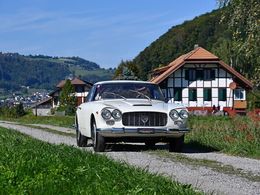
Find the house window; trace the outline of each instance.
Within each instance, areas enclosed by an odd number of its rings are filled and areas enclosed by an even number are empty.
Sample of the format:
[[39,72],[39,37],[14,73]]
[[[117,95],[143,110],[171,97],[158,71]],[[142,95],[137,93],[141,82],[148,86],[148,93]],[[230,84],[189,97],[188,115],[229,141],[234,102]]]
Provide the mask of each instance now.
[[196,80],[196,70],[194,69],[188,69],[186,70],[185,71],[185,80],[194,81]]
[[226,101],[227,97],[226,98],[227,94],[226,88],[219,88],[218,91],[218,100],[221,101]]
[[203,70],[201,69],[197,70],[196,71],[196,78],[199,80],[203,80]]
[[245,90],[243,89],[235,89],[234,92],[234,100],[245,100]]
[[212,99],[212,92],[211,88],[204,88],[203,93],[203,97],[204,101],[211,101]]
[[193,88],[189,89],[189,101],[197,101],[197,89],[191,89]]
[[204,80],[214,80],[215,78],[215,69],[205,69],[204,72]]
[[174,88],[174,101],[182,101],[182,88]]

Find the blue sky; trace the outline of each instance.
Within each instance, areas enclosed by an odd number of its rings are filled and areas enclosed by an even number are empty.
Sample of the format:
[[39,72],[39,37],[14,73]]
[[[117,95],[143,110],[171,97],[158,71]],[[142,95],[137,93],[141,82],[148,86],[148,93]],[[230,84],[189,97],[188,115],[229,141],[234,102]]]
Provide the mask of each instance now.
[[175,25],[217,8],[216,0],[111,0],[9,0],[0,0],[0,51],[5,52],[17,52],[23,54],[39,54],[55,56],[78,56],[95,62],[105,68],[117,66],[121,60],[129,60],[135,57],[136,55],[170,28]]

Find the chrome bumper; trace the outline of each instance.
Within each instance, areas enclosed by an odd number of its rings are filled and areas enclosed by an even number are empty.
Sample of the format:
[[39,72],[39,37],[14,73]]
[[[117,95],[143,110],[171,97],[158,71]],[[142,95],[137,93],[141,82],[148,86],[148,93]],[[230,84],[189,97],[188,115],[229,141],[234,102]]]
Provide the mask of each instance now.
[[178,137],[190,131],[189,130],[188,128],[177,129],[163,128],[149,128],[145,127],[147,128],[97,128],[97,132],[99,132],[102,136],[107,137]]

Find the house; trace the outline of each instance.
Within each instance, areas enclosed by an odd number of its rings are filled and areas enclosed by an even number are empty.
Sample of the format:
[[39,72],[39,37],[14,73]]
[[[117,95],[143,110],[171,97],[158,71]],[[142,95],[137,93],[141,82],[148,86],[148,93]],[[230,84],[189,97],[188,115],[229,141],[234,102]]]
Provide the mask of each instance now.
[[[71,80],[71,84],[74,86],[75,90],[75,95],[77,99],[77,106],[84,102],[85,97],[87,97],[89,91],[93,84],[86,81],[84,81],[78,78],[74,78],[72,79]],[[66,80],[61,80],[57,85],[55,90],[48,95],[51,97],[52,97],[52,107],[54,108],[58,107],[60,102],[59,101],[59,96],[61,91],[65,84]]]
[[41,101],[36,103],[31,107],[34,115],[39,116],[46,116],[51,115],[52,102],[52,98],[50,97],[47,98]]
[[251,82],[216,56],[205,49],[197,46],[190,52],[179,57],[166,66],[155,69],[151,72],[151,82],[159,84],[166,98],[173,103],[180,103],[186,105],[190,111],[199,110],[206,110],[210,112],[217,109],[231,113],[232,112],[242,112],[247,108],[246,93],[247,91],[252,89],[253,86]]

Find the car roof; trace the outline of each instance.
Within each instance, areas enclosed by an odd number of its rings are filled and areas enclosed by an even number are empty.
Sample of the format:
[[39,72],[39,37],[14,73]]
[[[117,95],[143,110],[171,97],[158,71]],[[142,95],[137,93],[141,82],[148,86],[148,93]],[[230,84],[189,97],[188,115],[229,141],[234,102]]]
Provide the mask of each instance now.
[[150,84],[154,84],[154,83],[147,81],[142,81],[128,80],[111,80],[107,81],[103,81],[95,83],[95,85],[99,84],[103,84],[116,83],[137,83]]

